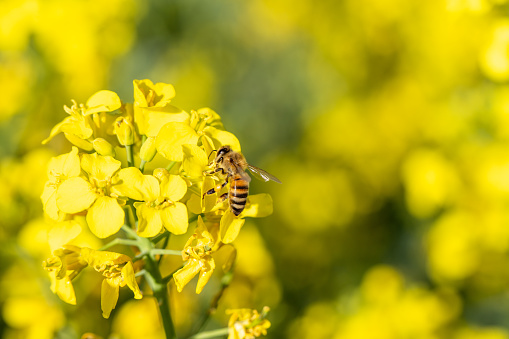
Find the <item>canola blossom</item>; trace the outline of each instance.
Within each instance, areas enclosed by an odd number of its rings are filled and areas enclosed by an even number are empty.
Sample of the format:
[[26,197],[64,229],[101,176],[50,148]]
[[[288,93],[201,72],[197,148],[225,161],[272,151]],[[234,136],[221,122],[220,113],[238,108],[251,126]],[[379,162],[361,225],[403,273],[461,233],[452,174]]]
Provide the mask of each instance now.
[[[101,287],[101,306],[103,318],[108,318],[117,304],[120,288],[127,286],[133,293],[135,299],[151,296],[156,299],[167,338],[175,338],[175,331],[169,308],[168,285],[173,279],[178,292],[182,292],[187,284],[198,274],[196,293],[202,292],[216,267],[214,256],[221,248],[228,248],[230,253],[222,268],[228,278],[232,275],[237,251],[232,243],[238,236],[247,217],[266,217],[272,213],[272,198],[267,194],[256,194],[249,197],[244,211],[237,218],[230,210],[228,203],[218,198],[228,189],[225,184],[223,190],[212,195],[203,195],[213,187],[220,187],[226,178],[208,175],[212,165],[208,155],[226,144],[240,151],[240,143],[233,134],[225,130],[219,115],[208,107],[187,112],[170,104],[176,93],[172,85],[160,83],[155,84],[148,80],[134,80],[134,103],[124,103],[115,92],[103,90],[93,94],[84,105],[74,101],[71,107],[64,106],[64,111],[69,115],[54,127],[43,143],[48,143],[61,132],[72,145],[71,151],[53,158],[48,165],[47,180],[41,198],[45,215],[51,226],[47,234],[52,255],[43,262],[51,281],[51,290],[66,303],[76,305],[80,303],[80,295],[73,289],[73,281],[83,270],[92,269],[104,277]],[[163,278],[164,267],[158,255],[182,255],[182,268]],[[94,249],[81,245],[77,239],[85,232],[84,226],[93,237],[110,240],[100,248]],[[233,338],[252,338],[252,334],[244,335],[240,332],[266,334],[268,321],[243,332],[237,329]],[[184,247],[175,249],[166,248],[170,235],[188,237]],[[228,327],[237,328],[247,319],[242,310]],[[112,247],[125,247],[121,252],[110,251]],[[151,290],[141,288],[146,282]]]

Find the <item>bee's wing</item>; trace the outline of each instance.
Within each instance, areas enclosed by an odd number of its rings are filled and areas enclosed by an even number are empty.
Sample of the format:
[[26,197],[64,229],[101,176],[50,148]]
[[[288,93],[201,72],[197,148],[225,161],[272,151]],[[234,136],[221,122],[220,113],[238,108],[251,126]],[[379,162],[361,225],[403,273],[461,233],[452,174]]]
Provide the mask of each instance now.
[[258,179],[266,182],[270,181],[270,180],[281,184],[281,181],[277,178],[269,173],[257,167],[251,165],[247,165],[249,166],[247,167],[254,176]]

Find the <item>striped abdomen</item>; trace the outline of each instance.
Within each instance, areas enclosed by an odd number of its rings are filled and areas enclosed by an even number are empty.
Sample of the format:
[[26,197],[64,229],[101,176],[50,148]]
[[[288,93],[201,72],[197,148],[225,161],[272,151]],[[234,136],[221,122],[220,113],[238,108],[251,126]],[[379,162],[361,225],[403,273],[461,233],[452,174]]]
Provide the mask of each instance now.
[[243,178],[240,174],[235,174],[232,178],[230,184],[229,198],[230,208],[234,215],[237,216],[242,212],[246,204],[247,198],[248,196],[249,182]]

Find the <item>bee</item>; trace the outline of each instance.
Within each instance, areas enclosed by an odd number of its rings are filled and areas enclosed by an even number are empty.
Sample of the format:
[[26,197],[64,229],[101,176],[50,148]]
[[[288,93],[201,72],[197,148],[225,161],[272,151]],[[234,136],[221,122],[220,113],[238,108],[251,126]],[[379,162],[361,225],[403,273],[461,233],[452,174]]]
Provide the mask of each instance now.
[[219,149],[213,162],[215,169],[206,174],[211,174],[221,172],[222,175],[226,175],[225,182],[221,185],[211,189],[204,194],[204,196],[214,193],[230,182],[229,192],[224,194],[219,198],[223,201],[228,198],[230,208],[233,214],[237,217],[244,209],[247,201],[249,186],[251,178],[246,171],[247,168],[255,177],[264,181],[273,181],[281,184],[281,181],[274,176],[263,170],[247,163],[246,159],[241,153],[233,151],[230,146],[226,145]]

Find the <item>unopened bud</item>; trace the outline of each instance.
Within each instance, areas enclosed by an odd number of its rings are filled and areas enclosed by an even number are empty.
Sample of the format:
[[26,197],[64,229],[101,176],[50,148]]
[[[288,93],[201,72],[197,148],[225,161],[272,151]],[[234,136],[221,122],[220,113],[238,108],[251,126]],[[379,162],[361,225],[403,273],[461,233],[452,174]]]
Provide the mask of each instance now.
[[82,139],[73,134],[63,132],[65,136],[68,141],[69,141],[74,145],[85,151],[91,151],[94,149],[92,144],[87,140]]
[[150,162],[155,156],[157,152],[156,147],[156,138],[154,137],[148,137],[141,147],[140,152],[140,158],[146,162]]
[[166,179],[168,179],[170,174],[169,173],[165,168],[158,168],[153,171],[153,176],[157,178],[160,182],[162,182]]
[[115,135],[116,134],[120,144],[125,146],[128,145],[133,145],[134,143],[134,127],[130,121],[122,117],[118,117],[114,124]]
[[116,152],[115,151],[114,147],[109,142],[102,138],[97,138],[92,141],[93,149],[99,154],[103,156],[108,156],[115,157]]

